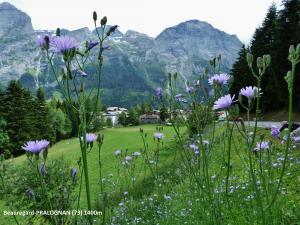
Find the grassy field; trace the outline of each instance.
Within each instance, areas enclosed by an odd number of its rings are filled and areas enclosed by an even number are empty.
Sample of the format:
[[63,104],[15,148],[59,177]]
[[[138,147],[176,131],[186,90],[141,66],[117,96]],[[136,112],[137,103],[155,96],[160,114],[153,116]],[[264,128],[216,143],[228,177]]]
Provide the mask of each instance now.
[[[156,132],[156,125],[143,125],[143,126],[123,128],[116,128],[106,129],[101,132],[104,136],[104,143],[101,150],[101,155],[103,167],[103,177],[109,177],[110,174],[116,175],[116,158],[114,154],[115,150],[120,149],[124,150],[128,149],[129,154],[141,150],[143,143],[141,139],[139,129],[143,128],[144,132],[148,134],[148,139],[149,149],[155,148],[155,143],[153,139],[153,133]],[[80,152],[79,143],[77,138],[70,139],[61,141],[52,146],[49,150],[49,160],[57,159],[62,157],[70,166],[70,168],[77,167],[77,161],[80,156]],[[99,184],[98,149],[95,145],[92,150],[88,155],[88,163],[90,180],[93,203],[95,201],[99,192]],[[165,136],[164,141],[164,149],[167,149],[174,140],[173,136],[174,134],[172,127],[164,126],[163,128],[163,132]],[[28,160],[25,155],[7,161],[10,163],[17,166],[22,165]],[[172,151],[162,152],[162,161],[167,161],[172,155]],[[3,201],[0,201],[0,211],[8,210]],[[7,224],[7,218],[0,216],[0,224]],[[81,207],[85,208],[84,194],[84,190],[81,200]],[[13,220],[10,220],[9,224],[13,224]]]
[[[125,215],[120,215],[119,220],[128,219],[128,224],[132,224],[135,217],[143,218],[143,224],[147,224],[147,219],[149,219],[148,224],[193,224],[203,220],[200,215],[202,211],[211,206],[209,205],[200,205],[197,199],[198,193],[196,183],[191,189],[191,176],[184,168],[182,161],[177,156],[187,149],[176,148],[173,128],[165,126],[163,132],[165,136],[164,140],[164,144],[161,152],[159,172],[162,178],[159,178],[155,184],[151,183],[151,174],[143,173],[143,162],[142,158],[138,158],[136,162],[138,172],[136,186],[132,189],[126,189],[126,185],[123,185],[124,189],[114,190],[113,186],[106,187],[110,192],[119,193],[122,197],[116,200],[114,206],[114,215],[118,215],[118,210],[125,210]],[[104,135],[104,143],[101,151],[101,155],[103,164],[103,177],[116,182],[116,178],[117,169],[116,164],[117,160],[114,153],[117,149],[128,150],[129,155],[134,152],[139,151],[143,148],[143,143],[141,139],[139,129],[142,127],[148,135],[147,142],[149,146],[149,150],[153,150],[157,147],[153,139],[153,134],[156,130],[156,125],[145,125],[140,127],[117,128],[107,129],[102,132]],[[300,165],[300,155],[299,148],[295,146],[289,155],[288,162],[283,185],[283,191],[277,202],[279,213],[284,213],[287,220],[281,224],[296,224],[295,221],[300,221],[298,210],[300,206],[300,197],[299,193],[300,187],[299,179]],[[227,128],[220,123],[217,127],[214,147],[211,152],[209,177],[217,176],[217,180],[212,180],[212,186],[220,184],[215,181],[224,177],[226,170],[222,169],[226,163],[224,144],[226,143],[223,134]],[[245,169],[245,162],[243,140],[239,136],[237,130],[234,130],[232,145],[232,154],[231,158],[232,176],[237,178],[235,187],[243,186],[248,179]],[[78,140],[75,138],[62,141],[51,147],[49,151],[49,159],[52,160],[62,158],[72,167],[77,166],[76,162],[80,156],[80,152],[78,144]],[[98,150],[96,145],[88,155],[90,181],[91,185],[93,204],[95,207],[100,187],[99,182],[98,157]],[[245,199],[250,193],[246,190],[235,188],[234,193],[238,192],[238,195],[232,199],[235,205],[241,205],[232,213],[237,215],[237,219],[241,219],[240,224],[242,224],[243,219],[248,213],[250,216],[252,208],[249,206],[240,211],[239,207],[243,207],[249,203]],[[265,136],[267,141],[271,141],[276,148],[274,155],[274,162],[279,163],[283,156],[283,147],[278,140],[270,138],[270,130],[259,129],[258,133],[258,137]],[[24,164],[27,161],[25,155],[8,161],[8,163],[19,166]],[[14,224],[11,217],[0,217],[0,225]],[[0,210],[8,209],[4,202],[0,200]],[[123,194],[124,191],[130,191],[130,200],[126,199]],[[84,194],[81,199],[81,208],[86,208]],[[278,177],[280,169],[274,169],[275,177]],[[121,202],[129,208],[117,206]],[[195,156],[191,155],[191,159],[197,159]],[[164,216],[156,213],[162,211]],[[197,177],[201,177],[201,170]],[[182,133],[186,130],[182,128]],[[188,155],[192,152],[188,150]],[[24,218],[18,218],[22,221]]]

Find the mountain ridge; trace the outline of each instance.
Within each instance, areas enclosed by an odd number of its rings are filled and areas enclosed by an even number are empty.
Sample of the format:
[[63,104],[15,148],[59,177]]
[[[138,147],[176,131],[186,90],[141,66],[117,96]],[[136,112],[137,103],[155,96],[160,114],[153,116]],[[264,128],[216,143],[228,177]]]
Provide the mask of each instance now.
[[[194,20],[188,20],[174,26],[164,29],[157,37],[153,38],[145,34],[130,29],[123,34],[119,29],[108,39],[107,44],[111,47],[105,53],[104,75],[103,86],[105,102],[113,104],[134,103],[138,100],[145,100],[151,98],[152,92],[156,86],[163,86],[167,79],[167,73],[176,70],[179,74],[180,86],[184,88],[188,80],[195,79],[208,65],[211,58],[221,54],[223,59],[223,72],[228,72],[235,60],[238,52],[242,44],[235,35],[231,35],[215,28],[210,24],[204,21]],[[43,33],[54,33],[54,31],[44,30],[33,30],[30,17],[25,13],[19,10],[9,3],[0,3],[0,10],[5,11],[1,15],[8,24],[4,24],[0,19],[0,32],[7,32],[7,28],[17,23],[21,18],[25,22],[20,29],[14,29],[14,33],[8,33],[4,41],[0,37],[0,77],[1,81],[5,86],[11,79],[20,79],[25,86],[32,87],[44,86],[50,98],[53,93],[58,91],[44,56],[36,45],[35,40],[37,36]],[[61,29],[61,34],[73,36],[77,41],[82,42],[87,39],[92,40],[97,40],[94,30],[85,27],[73,30]],[[91,81],[89,87],[92,88],[93,82],[93,78],[87,78]],[[93,73],[93,69],[87,65],[88,72]],[[127,80],[131,80],[131,85],[126,85]],[[117,90],[121,87],[124,91]],[[110,96],[113,92],[115,96]],[[13,16],[9,13],[13,12]]]

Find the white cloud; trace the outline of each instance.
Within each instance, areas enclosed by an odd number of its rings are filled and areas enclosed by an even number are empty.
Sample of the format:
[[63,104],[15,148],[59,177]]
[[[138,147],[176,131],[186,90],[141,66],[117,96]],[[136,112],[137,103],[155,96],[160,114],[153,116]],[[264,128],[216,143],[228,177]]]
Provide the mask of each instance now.
[[[243,42],[248,42],[256,27],[260,25],[269,7],[273,1],[271,0],[192,0],[179,1],[169,0],[112,0],[105,1],[93,0],[53,0],[49,1],[43,0],[5,0],[12,3],[31,16],[34,28],[39,29],[53,29],[60,27],[70,29],[75,29],[83,27],[93,28],[92,13],[95,9],[100,17],[106,15],[109,20],[109,24],[119,24],[122,31],[130,29],[145,33],[153,37],[159,34],[164,28],[172,26],[184,21],[192,19],[197,19],[211,23],[213,26],[230,34],[236,34]],[[278,6],[282,0],[273,0]]]

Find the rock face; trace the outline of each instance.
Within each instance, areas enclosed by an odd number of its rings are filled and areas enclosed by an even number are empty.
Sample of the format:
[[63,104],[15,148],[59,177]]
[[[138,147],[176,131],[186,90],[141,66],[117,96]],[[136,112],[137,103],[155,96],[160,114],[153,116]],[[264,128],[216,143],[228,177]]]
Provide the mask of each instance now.
[[[180,87],[185,87],[187,81],[191,81],[207,66],[210,59],[220,54],[222,55],[222,72],[228,72],[235,60],[242,44],[235,35],[230,35],[213,27],[208,23],[196,20],[190,20],[166,29],[154,39],[144,34],[130,30],[124,34],[118,30],[110,36],[107,43],[110,47],[105,53],[103,84],[103,100],[105,104],[132,105],[150,98],[155,87],[164,85],[167,78],[166,73],[172,71],[178,71],[181,79]],[[48,96],[57,90],[46,61],[41,52],[36,46],[35,40],[37,36],[43,33],[50,33],[55,31],[34,31],[29,16],[8,3],[0,3],[0,82],[5,85],[12,79],[19,79],[30,88],[41,85],[46,89]],[[71,31],[62,28],[61,34],[73,36],[77,41],[82,42],[89,40],[97,40],[96,31],[91,31],[86,27]],[[96,83],[91,77],[86,87],[92,87]],[[93,73],[92,67],[87,64],[87,72]]]
[[6,36],[10,37],[15,37],[21,35],[21,36],[25,36],[32,35],[34,32],[31,22],[31,18],[25,13],[19,10],[15,7],[9,3],[5,2],[0,4],[0,39],[5,37]]

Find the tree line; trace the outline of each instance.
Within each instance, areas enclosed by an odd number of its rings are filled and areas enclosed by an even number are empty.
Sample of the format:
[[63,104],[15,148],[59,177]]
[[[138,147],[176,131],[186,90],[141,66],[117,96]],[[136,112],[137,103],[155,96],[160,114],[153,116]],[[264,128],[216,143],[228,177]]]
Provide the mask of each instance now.
[[[253,54],[255,58],[263,55],[264,54],[270,54],[272,58],[271,64],[262,79],[262,91],[264,94],[262,98],[262,110],[265,112],[273,110],[279,110],[286,107],[288,104],[288,91],[286,81],[283,79],[289,69],[290,71],[290,64],[288,60],[289,48],[290,45],[297,45],[300,41],[300,0],[283,0],[281,9],[277,10],[276,5],[272,3],[263,21],[261,26],[256,29],[249,46],[247,47],[243,46],[240,51],[237,61],[234,64],[231,73],[233,77],[233,81],[230,90],[231,94],[238,94],[239,90],[243,87],[251,85],[255,85],[255,80],[248,67],[246,56],[247,52]],[[296,103],[295,110],[300,111],[300,88],[295,88],[294,99]],[[296,75],[295,87],[300,87],[299,65],[297,68]]]

